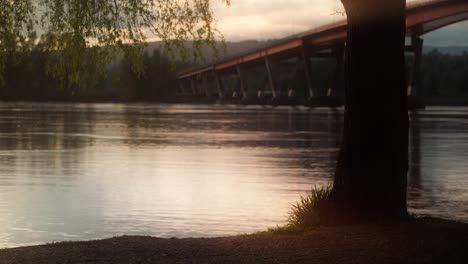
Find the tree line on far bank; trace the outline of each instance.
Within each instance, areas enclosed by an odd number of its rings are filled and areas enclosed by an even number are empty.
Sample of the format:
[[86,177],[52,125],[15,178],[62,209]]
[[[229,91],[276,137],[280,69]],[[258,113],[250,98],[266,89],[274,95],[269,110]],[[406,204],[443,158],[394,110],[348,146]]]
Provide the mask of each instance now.
[[[147,50],[143,55],[141,72],[136,72],[132,67],[132,62],[123,56],[107,66],[102,74],[93,74],[91,69],[91,75],[83,85],[79,86],[66,87],[63,82],[52,77],[47,71],[47,61],[53,59],[54,53],[38,45],[29,52],[19,53],[7,60],[4,76],[4,82],[0,84],[0,100],[15,101],[83,101],[96,102],[117,101],[121,102],[142,101],[163,101],[172,100],[176,95],[178,88],[176,69],[168,57],[156,48]],[[418,94],[425,103],[432,104],[455,105],[468,105],[468,52],[457,54],[442,53],[437,48],[423,55],[421,70],[421,80]],[[313,74],[321,74],[332,71],[333,64],[322,61],[314,68],[324,70]],[[326,85],[326,79],[321,81],[321,86]],[[178,63],[177,67],[184,67]]]
[[80,85],[70,84],[65,80],[54,78],[48,71],[47,63],[54,59],[57,53],[37,44],[30,52],[18,52],[8,58],[5,66],[4,79],[0,86],[0,100],[9,101],[61,101],[108,102],[147,101],[159,101],[174,97],[178,87],[175,67],[171,60],[157,49],[143,53],[140,70],[136,71],[133,66],[131,59],[121,56],[105,67],[104,72],[97,72],[103,69],[88,69],[88,75]]
[[453,55],[440,52],[437,48],[423,55],[421,63],[421,91],[417,92],[425,103],[435,105],[433,104],[446,105],[468,105],[468,52],[466,51],[458,55]]

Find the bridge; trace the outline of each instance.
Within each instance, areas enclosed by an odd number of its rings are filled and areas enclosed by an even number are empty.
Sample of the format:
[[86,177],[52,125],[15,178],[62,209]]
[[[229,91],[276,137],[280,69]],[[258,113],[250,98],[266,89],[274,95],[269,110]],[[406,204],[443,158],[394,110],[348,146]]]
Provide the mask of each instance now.
[[[316,105],[331,105],[340,104],[336,93],[342,71],[346,43],[347,27],[346,21],[342,21],[293,35],[277,41],[265,47],[258,48],[205,65],[189,69],[179,73],[179,93],[238,102],[273,103],[286,103]],[[468,0],[431,0],[408,5],[406,18],[407,36],[406,52],[411,56],[411,64],[407,72],[408,78],[408,96],[415,97],[418,92],[419,72],[423,43],[422,35],[440,28],[468,19]],[[320,89],[314,80],[320,76],[313,74],[314,60],[319,62],[322,57],[334,60],[327,87]]]

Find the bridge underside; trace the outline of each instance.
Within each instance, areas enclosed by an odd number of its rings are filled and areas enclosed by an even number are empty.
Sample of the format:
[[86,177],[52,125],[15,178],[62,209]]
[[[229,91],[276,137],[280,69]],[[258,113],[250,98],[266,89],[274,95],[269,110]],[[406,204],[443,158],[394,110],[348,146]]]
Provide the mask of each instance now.
[[[343,21],[332,25],[308,31],[280,40],[268,47],[251,51],[224,59],[216,63],[188,70],[179,75],[180,85],[180,94],[189,94],[203,96],[214,99],[247,103],[298,104],[335,106],[340,104],[339,88],[342,84],[342,72],[345,48],[346,32],[346,22]],[[407,36],[411,39],[410,44],[406,47],[406,51],[411,54],[411,63],[408,70],[408,96],[413,99],[418,92],[419,79],[419,72],[423,42],[421,36],[437,29],[468,19],[468,1],[460,0],[446,0],[431,2],[417,6],[409,7],[407,11]]]
[[428,22],[423,24],[417,25],[413,27],[408,30],[408,35],[418,35],[420,36],[431,32],[444,27],[463,21],[468,20],[468,12],[451,16]]

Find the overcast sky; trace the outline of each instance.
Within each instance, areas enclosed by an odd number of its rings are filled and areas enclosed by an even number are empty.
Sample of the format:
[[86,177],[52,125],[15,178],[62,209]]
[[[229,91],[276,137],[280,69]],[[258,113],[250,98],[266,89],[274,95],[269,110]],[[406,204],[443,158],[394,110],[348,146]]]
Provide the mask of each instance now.
[[[228,41],[235,41],[253,39],[260,39],[260,40],[283,37],[326,24],[335,22],[345,19],[342,15],[336,13],[336,11],[342,11],[343,8],[340,0],[231,0],[231,6],[228,8],[222,5],[220,0],[214,2],[214,9],[218,22],[218,26]],[[423,36],[426,45],[436,45],[440,46],[459,45],[468,45],[468,22],[463,22],[445,28]]]

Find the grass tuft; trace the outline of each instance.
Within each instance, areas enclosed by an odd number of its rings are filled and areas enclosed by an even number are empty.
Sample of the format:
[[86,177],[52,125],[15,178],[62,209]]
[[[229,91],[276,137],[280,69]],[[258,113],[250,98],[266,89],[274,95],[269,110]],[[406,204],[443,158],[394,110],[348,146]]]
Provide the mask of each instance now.
[[332,192],[332,186],[320,187],[314,186],[310,193],[306,197],[301,197],[300,201],[293,205],[288,215],[287,225],[283,226],[279,226],[275,228],[271,228],[267,231],[275,233],[285,233],[298,232],[322,225],[329,225],[337,221],[334,218],[335,212],[331,196]]

